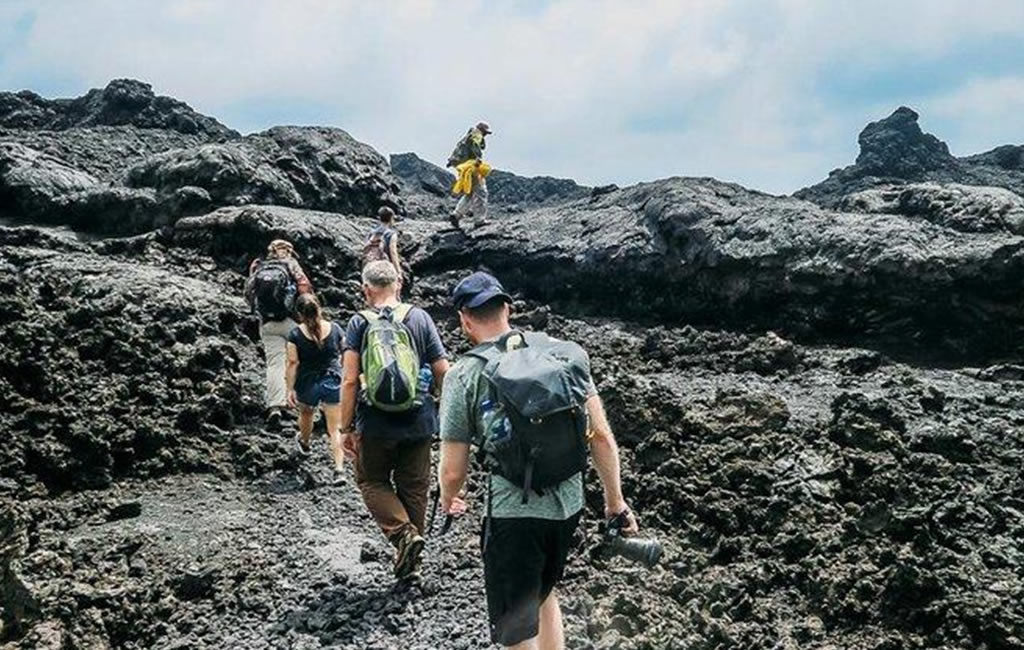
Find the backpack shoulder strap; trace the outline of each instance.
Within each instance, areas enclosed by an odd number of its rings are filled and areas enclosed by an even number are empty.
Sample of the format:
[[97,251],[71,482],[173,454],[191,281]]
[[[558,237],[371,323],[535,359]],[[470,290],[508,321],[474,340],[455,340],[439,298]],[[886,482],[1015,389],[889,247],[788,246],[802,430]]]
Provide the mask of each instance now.
[[372,323],[380,318],[379,314],[372,310],[368,309],[366,310],[362,310],[358,312],[368,323]]
[[392,312],[395,322],[402,322],[407,318],[413,307],[411,304],[405,303],[400,303],[392,309]]
[[501,356],[503,352],[493,340],[476,346],[466,353],[467,356],[479,359],[487,363]]

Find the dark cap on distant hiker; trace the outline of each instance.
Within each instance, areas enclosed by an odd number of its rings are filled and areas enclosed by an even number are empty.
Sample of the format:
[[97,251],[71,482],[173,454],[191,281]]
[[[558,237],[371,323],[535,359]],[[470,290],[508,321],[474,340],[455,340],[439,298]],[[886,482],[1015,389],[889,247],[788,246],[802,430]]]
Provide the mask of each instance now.
[[458,283],[453,292],[452,298],[454,306],[459,310],[468,308],[474,309],[498,297],[505,302],[512,303],[513,299],[504,289],[500,282],[493,276],[485,272],[478,271],[468,276]]
[[481,121],[477,123],[476,128],[484,134],[489,135],[493,133],[489,124],[485,121]]

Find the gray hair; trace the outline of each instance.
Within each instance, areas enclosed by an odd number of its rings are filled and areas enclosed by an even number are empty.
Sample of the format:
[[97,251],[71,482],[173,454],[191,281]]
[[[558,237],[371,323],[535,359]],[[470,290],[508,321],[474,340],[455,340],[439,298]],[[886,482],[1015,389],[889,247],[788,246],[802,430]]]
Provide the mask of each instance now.
[[396,284],[399,280],[399,276],[397,271],[391,262],[384,260],[371,262],[364,267],[362,273],[362,284],[377,288],[387,288]]

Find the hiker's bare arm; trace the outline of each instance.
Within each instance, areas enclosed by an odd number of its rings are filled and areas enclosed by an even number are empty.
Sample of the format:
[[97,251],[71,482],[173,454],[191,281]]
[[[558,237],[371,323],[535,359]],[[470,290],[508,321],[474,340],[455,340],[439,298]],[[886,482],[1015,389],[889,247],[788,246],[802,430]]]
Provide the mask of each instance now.
[[461,502],[459,496],[464,486],[468,471],[470,452],[470,445],[466,443],[450,441],[441,441],[439,471],[441,494],[441,503],[445,513],[453,514],[453,506],[457,506]]
[[342,383],[341,406],[341,432],[349,432],[353,425],[359,388],[360,354],[352,350],[346,350],[343,355],[343,372],[344,378]]
[[[620,513],[627,508],[621,486],[619,450],[599,396],[593,395],[587,400],[586,405],[589,421],[590,451],[604,491],[605,515],[612,516]],[[631,518],[630,526],[623,532],[634,532],[636,528],[635,519]]]
[[447,359],[443,358],[434,361],[431,365],[435,389],[434,394],[438,396],[440,395],[443,388],[443,383],[444,377],[449,368],[449,363]]
[[294,394],[294,388],[299,362],[296,344],[289,342],[286,345],[286,354],[287,358],[285,375],[286,383],[286,392],[289,405],[293,407],[297,406]]
[[389,255],[392,263],[395,267],[396,270],[401,278],[403,274],[401,263],[401,259],[398,246],[398,238],[397,233],[391,237],[389,249]]

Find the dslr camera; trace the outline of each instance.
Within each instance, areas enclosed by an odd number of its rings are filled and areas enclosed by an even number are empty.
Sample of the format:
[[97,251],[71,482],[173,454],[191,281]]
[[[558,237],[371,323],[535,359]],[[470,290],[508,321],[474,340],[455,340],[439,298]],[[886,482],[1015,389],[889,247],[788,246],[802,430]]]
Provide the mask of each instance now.
[[624,536],[622,532],[624,527],[628,525],[628,510],[627,510],[605,521],[605,547],[614,554],[634,562],[640,563],[650,569],[659,563],[662,553],[662,545],[655,539],[644,539]]

